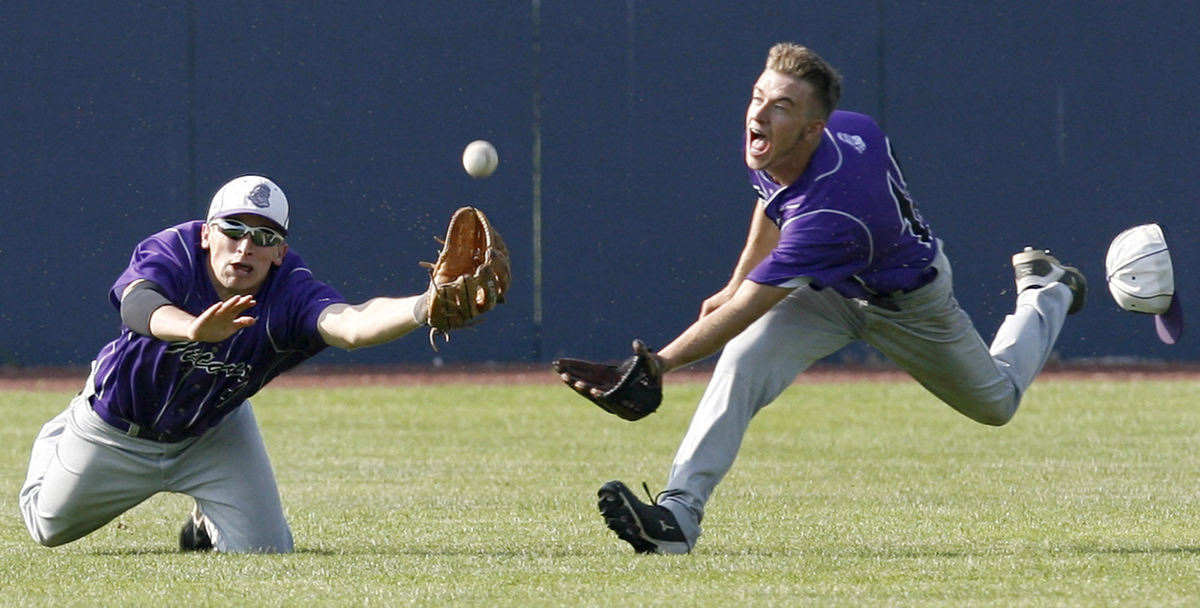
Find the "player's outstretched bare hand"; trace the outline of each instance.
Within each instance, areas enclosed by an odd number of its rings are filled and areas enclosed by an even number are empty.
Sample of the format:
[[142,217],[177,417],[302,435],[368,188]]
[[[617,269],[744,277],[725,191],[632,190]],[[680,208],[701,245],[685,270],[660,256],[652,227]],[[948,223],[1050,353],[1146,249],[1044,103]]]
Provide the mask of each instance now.
[[254,317],[242,316],[242,313],[257,303],[251,295],[237,295],[213,305],[196,317],[190,328],[189,337],[192,341],[213,343],[223,341],[242,329],[251,326],[257,321]]

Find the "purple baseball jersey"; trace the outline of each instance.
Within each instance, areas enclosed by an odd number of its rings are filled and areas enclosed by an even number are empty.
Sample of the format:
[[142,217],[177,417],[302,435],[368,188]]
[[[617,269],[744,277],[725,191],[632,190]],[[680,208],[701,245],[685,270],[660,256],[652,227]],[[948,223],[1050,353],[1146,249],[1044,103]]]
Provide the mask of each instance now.
[[[347,301],[333,288],[316,280],[299,255],[289,250],[281,266],[273,267],[255,297],[257,304],[243,314],[257,318],[257,322],[220,343],[168,342],[138,334],[123,326],[119,337],[105,346],[96,357],[93,406],[102,417],[116,417],[156,432],[190,436],[202,434],[277,376],[313,356],[327,346],[317,328],[317,318],[328,305]],[[171,303],[196,316],[219,301],[208,272],[208,253],[200,246],[201,221],[192,221],[163,230],[138,243],[128,266],[110,290],[110,300],[119,310],[122,291],[136,279],[145,279],[160,286]]]
[[757,283],[782,287],[796,287],[808,282],[816,289],[830,287],[846,297],[861,298],[914,289],[927,283],[936,272],[929,267],[938,252],[939,243],[918,212],[884,132],[866,115],[838,110],[830,116],[822,139],[803,174],[792,184],[784,188],[763,171],[750,170],[751,183],[765,205],[764,212],[781,229],[778,246],[746,277]]

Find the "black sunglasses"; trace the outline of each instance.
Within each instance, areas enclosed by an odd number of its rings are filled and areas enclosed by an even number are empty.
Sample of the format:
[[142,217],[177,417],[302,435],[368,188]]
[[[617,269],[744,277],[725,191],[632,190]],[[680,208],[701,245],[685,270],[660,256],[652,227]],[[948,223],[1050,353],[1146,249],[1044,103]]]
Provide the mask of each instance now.
[[210,223],[224,235],[234,240],[240,240],[249,235],[252,241],[256,245],[264,247],[280,245],[285,242],[285,236],[277,230],[265,226],[253,227],[236,220],[224,218],[214,220]]

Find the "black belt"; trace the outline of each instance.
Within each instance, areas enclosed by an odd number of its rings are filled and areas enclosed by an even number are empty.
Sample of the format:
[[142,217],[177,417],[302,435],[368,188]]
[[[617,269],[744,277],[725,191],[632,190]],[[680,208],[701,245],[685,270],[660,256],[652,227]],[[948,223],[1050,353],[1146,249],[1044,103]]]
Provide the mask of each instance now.
[[928,285],[938,276],[938,270],[931,266],[925,269],[918,277],[918,279],[914,285],[906,289],[880,294],[874,294],[870,295],[864,299],[871,304],[893,312],[900,312],[901,308],[893,299],[898,296],[911,293]]
[[150,429],[144,428],[137,424],[115,415],[109,412],[98,409],[92,403],[92,408],[100,418],[108,424],[132,437],[163,443],[177,443],[192,438],[179,433],[167,432],[161,432]]

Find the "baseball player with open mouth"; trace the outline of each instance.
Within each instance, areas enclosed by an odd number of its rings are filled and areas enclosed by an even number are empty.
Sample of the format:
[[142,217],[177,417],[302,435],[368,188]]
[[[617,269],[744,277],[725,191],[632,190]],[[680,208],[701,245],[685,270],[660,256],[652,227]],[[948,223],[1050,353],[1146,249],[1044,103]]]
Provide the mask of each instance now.
[[783,43],[770,49],[765,68],[753,87],[745,119],[744,158],[757,199],[744,248],[726,287],[703,302],[698,320],[657,353],[635,341],[634,356],[618,367],[569,358],[557,361],[554,368],[569,386],[605,409],[629,420],[645,416],[660,405],[662,375],[724,349],[674,460],[666,488],[647,505],[618,480],[606,483],[599,490],[599,508],[609,528],[640,553],[686,553],[698,542],[706,501],[732,466],[752,417],[784,391],[802,370],[857,340],[874,346],[944,402],[977,422],[1002,426],[1014,416],[1023,394],[1043,367],[1067,317],[1084,306],[1086,285],[1083,275],[1042,250],[1027,248],[1012,257],[1017,291],[1015,310],[1004,321],[989,347],[953,297],[950,263],[939,240],[919,213],[886,136],[869,116],[835,109],[840,97],[840,75],[806,47]]
[[[180,534],[180,549],[232,552],[290,552],[293,536],[285,519],[274,475],[248,399],[274,378],[330,346],[351,349],[389,342],[425,325],[434,333],[457,329],[502,301],[510,280],[507,251],[482,212],[466,206],[455,214],[441,256],[431,267],[430,287],[422,294],[406,297],[379,297],[351,306],[334,288],[317,280],[301,258],[288,247],[289,203],[282,190],[267,177],[248,175],[231,180],[216,192],[205,220],[179,224],[144,239],[109,293],[124,322],[119,336],[100,350],[84,387],[65,410],[43,426],[33,445],[27,476],[18,501],[30,535],[42,545],[57,546],[81,538],[158,492],[178,492],[195,498],[195,508]],[[487,261],[476,259],[478,252],[488,252]],[[444,268],[455,268],[447,280]]]

